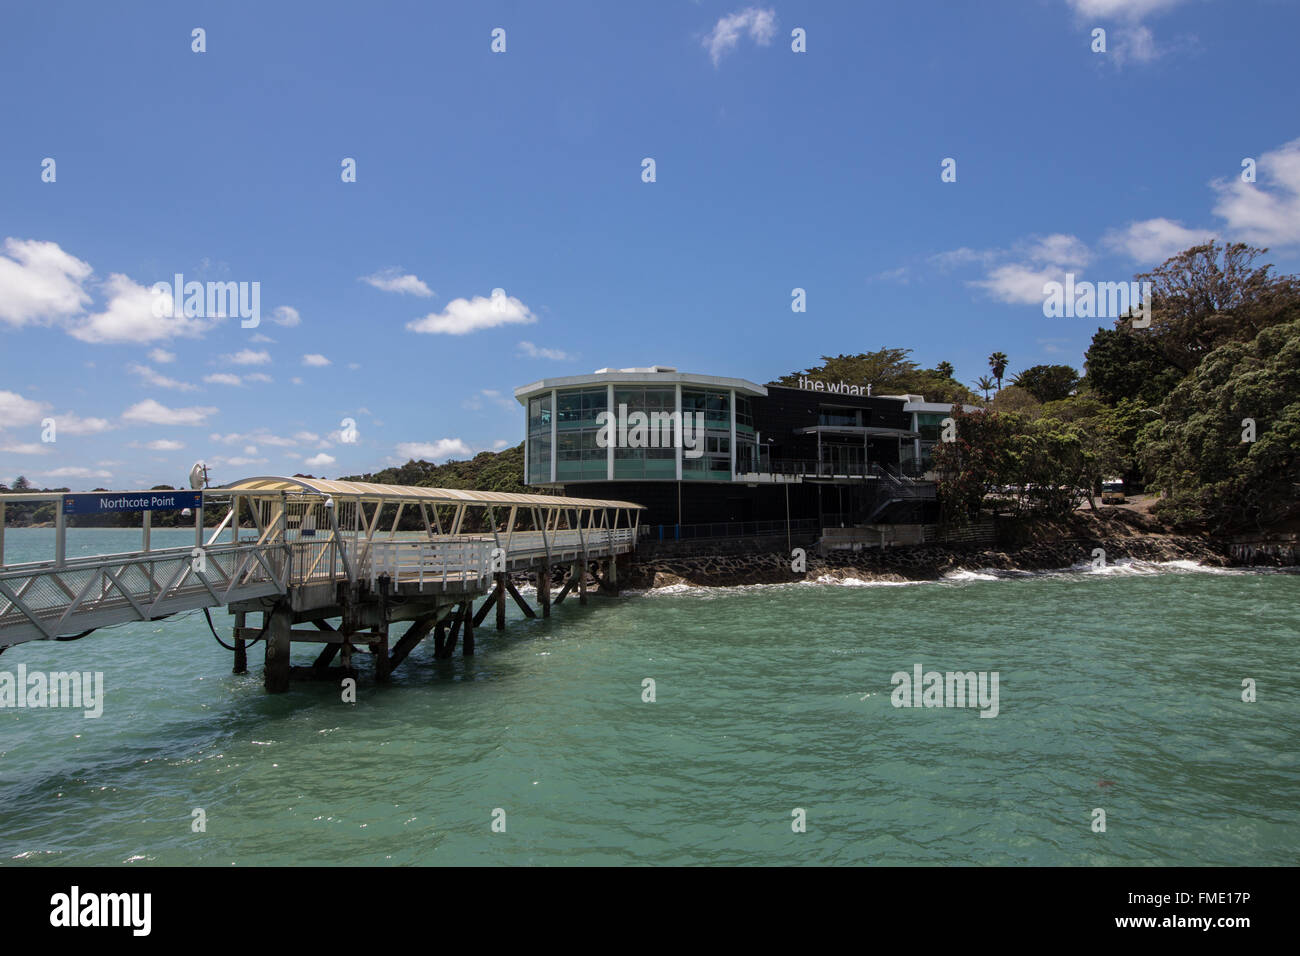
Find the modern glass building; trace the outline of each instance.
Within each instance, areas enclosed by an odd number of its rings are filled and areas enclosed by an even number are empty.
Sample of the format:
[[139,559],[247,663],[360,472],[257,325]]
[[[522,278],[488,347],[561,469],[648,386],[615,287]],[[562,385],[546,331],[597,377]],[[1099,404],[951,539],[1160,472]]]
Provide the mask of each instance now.
[[649,507],[648,524],[754,521],[791,517],[840,525],[885,520],[892,497],[907,496],[915,513],[924,495],[924,471],[943,418],[952,412],[949,406],[925,402],[922,396],[871,396],[869,386],[803,381],[801,388],[757,384],[743,379],[684,373],[663,365],[641,368],[601,369],[591,374],[541,380],[514,390],[526,410],[526,482],[533,486],[566,489],[565,493],[633,500]]

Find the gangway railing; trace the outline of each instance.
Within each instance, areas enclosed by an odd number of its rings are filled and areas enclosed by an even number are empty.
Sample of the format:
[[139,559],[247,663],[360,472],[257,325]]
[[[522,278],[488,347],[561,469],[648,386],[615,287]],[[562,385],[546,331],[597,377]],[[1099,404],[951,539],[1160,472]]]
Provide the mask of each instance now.
[[288,548],[282,544],[239,543],[211,544],[202,548],[172,548],[122,555],[104,555],[58,561],[9,565],[0,570],[0,647],[33,639],[65,637],[110,624],[152,620],[185,610],[216,606],[261,596],[287,593],[291,563]]

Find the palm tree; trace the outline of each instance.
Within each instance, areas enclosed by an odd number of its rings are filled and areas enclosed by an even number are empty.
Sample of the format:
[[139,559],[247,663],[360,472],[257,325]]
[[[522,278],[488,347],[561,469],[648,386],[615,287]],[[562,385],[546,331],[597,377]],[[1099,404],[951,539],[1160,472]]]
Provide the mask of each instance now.
[[936,371],[942,376],[947,379],[953,378],[954,374],[954,368],[950,362],[942,361],[936,367]]
[[1008,358],[1003,352],[997,351],[990,355],[988,361],[994,377],[997,381],[997,387],[1000,392],[1002,385],[1002,380],[1008,364]]
[[975,383],[975,387],[984,393],[986,403],[989,399],[989,391],[994,387],[995,383],[993,379],[988,376],[981,376]]

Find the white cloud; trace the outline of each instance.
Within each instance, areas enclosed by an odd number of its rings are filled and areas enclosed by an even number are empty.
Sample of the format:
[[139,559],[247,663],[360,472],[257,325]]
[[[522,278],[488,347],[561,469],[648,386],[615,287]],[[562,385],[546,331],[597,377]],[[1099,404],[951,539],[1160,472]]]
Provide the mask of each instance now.
[[888,281],[897,282],[901,284],[909,284],[910,280],[908,270],[904,265],[894,269],[881,271],[869,277],[867,281]]
[[502,439],[498,439],[493,442],[493,450],[499,450],[504,448],[509,445],[509,441]]
[[1159,58],[1165,51],[1158,49],[1152,32],[1147,26],[1135,25],[1116,32],[1115,38],[1111,45],[1109,55],[1116,66],[1122,66],[1127,62],[1148,63]]
[[27,399],[12,391],[0,390],[0,427],[13,427],[39,423],[50,406],[46,403]]
[[93,271],[90,265],[65,252],[54,242],[7,238],[3,244],[4,255],[0,255],[0,320],[18,328],[30,322],[41,322],[80,314],[91,298],[82,287]]
[[42,455],[49,454],[51,450],[50,444],[37,442],[35,443],[27,443],[0,445],[0,452],[13,454],[34,455]]
[[286,327],[297,327],[301,322],[301,317],[297,310],[289,306],[278,306],[272,312],[269,318],[274,323]]
[[1158,264],[1192,246],[1206,242],[1216,237],[1212,230],[1186,228],[1179,222],[1160,217],[1147,220],[1132,222],[1122,230],[1113,230],[1105,235],[1102,241],[1107,248],[1125,253],[1132,259],[1141,263]]
[[1010,304],[1042,304],[1044,297],[1044,285],[1051,281],[1063,281],[1064,272],[1051,268],[1037,268],[1022,264],[1008,264],[994,268],[984,280],[974,280],[971,284],[985,289],[995,299]]
[[291,378],[291,383],[295,385],[302,385],[304,380],[300,377],[295,376]]
[[1149,14],[1172,8],[1185,0],[1065,0],[1076,13],[1084,17],[1119,18],[1138,20]]
[[165,388],[187,391],[195,390],[197,386],[176,380],[163,375],[150,367],[138,364],[130,364],[127,369],[132,373],[138,376],[148,385]]
[[1295,139],[1274,150],[1262,154],[1257,161],[1257,182],[1253,184],[1242,182],[1239,176],[1230,181],[1218,180],[1210,184],[1219,196],[1213,212],[1227,222],[1226,229],[1233,237],[1252,244],[1266,246],[1287,246],[1300,243],[1300,139]]
[[315,433],[307,431],[300,431],[294,434],[293,438],[297,441],[308,443],[313,443],[321,440],[319,435]]
[[310,467],[321,467],[334,464],[337,460],[333,457],[323,452],[309,458],[303,459],[303,464]]
[[192,426],[203,425],[206,419],[218,411],[216,407],[196,407],[172,409],[162,405],[155,400],[149,399],[131,406],[121,415],[124,421],[135,424],[147,424]]
[[149,359],[158,364],[167,364],[173,362],[176,358],[176,354],[161,348],[155,348],[148,353]]
[[178,441],[163,439],[147,442],[146,448],[150,450],[161,451],[174,451],[183,449],[185,447],[183,443]]
[[323,355],[316,353],[306,354],[302,356],[302,364],[311,367],[325,367],[330,365],[331,361]]
[[267,463],[268,458],[242,457],[232,457],[228,458],[216,458],[212,461],[216,464],[238,467]]
[[60,433],[74,435],[85,435],[96,434],[111,430],[114,426],[108,420],[100,418],[82,418],[70,412],[60,415],[54,416],[57,430]]
[[413,274],[400,274],[400,270],[393,268],[384,270],[369,276],[362,277],[359,281],[363,281],[380,290],[423,297],[430,297],[434,294],[426,283]]
[[224,435],[217,433],[213,433],[208,436],[210,441],[225,444],[251,444],[268,445],[278,447],[293,447],[297,445],[295,439],[275,435],[267,432],[263,431],[255,433],[229,433]]
[[271,338],[261,333],[256,333],[251,337],[250,341],[256,344],[275,344],[277,340]]
[[555,360],[571,360],[575,357],[562,350],[540,347],[529,341],[521,341],[517,344],[521,354],[531,358],[541,358]]
[[244,381],[248,382],[263,383],[269,383],[273,382],[272,377],[264,373],[249,373],[244,376]]
[[985,289],[994,299],[1011,304],[1041,304],[1044,296],[1043,285],[1050,281],[1063,281],[1066,272],[1076,271],[1091,260],[1092,254],[1087,245],[1073,235],[1057,233],[1044,237],[1035,237],[1016,243],[1009,252],[994,251],[979,253],[968,250],[958,250],[964,254],[950,261],[981,261],[987,263],[1002,258],[1013,258],[1018,261],[1005,262],[992,268],[983,280],[974,280],[969,284]]
[[112,478],[112,472],[105,470],[94,470],[82,467],[63,467],[49,471],[40,472],[41,476],[52,478],[63,478],[67,477],[78,478],[98,478],[107,479]]
[[[164,316],[154,315],[155,296],[151,288],[138,284],[125,275],[115,273],[103,284],[108,301],[103,311],[92,314],[68,329],[69,333],[80,340],[95,344],[142,344],[175,337],[197,338],[203,336],[213,325],[213,320],[169,314],[170,309],[164,309]],[[168,304],[172,298],[168,294],[162,297]]]
[[757,45],[764,46],[770,45],[776,33],[775,10],[750,7],[720,18],[710,32],[703,38],[703,44],[708,51],[715,68],[719,65],[721,58],[737,47],[743,35],[747,34]]
[[235,353],[222,355],[220,360],[229,363],[239,365],[254,365],[269,364],[272,360],[270,354],[265,350],[257,350],[245,349]]
[[208,384],[215,384],[233,386],[237,387],[242,386],[243,382],[240,376],[230,373],[216,373],[204,376],[203,381]]
[[431,313],[422,318],[407,322],[406,329],[421,333],[461,335],[480,330],[508,324],[528,324],[536,321],[535,314],[517,298],[501,294],[490,297],[475,296],[471,299],[459,298],[452,300],[441,313]]
[[421,459],[430,461],[457,456],[464,458],[472,458],[472,453],[468,445],[459,438],[445,438],[430,442],[415,442],[399,443],[396,447],[397,452],[404,462],[411,459]]

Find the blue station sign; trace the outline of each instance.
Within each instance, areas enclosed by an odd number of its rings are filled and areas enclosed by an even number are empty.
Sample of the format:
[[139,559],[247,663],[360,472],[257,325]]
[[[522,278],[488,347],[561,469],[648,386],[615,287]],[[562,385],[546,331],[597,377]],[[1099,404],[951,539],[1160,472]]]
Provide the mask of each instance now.
[[98,493],[72,494],[63,496],[62,512],[66,516],[121,512],[165,510],[198,509],[202,507],[202,491],[179,491],[104,492]]

